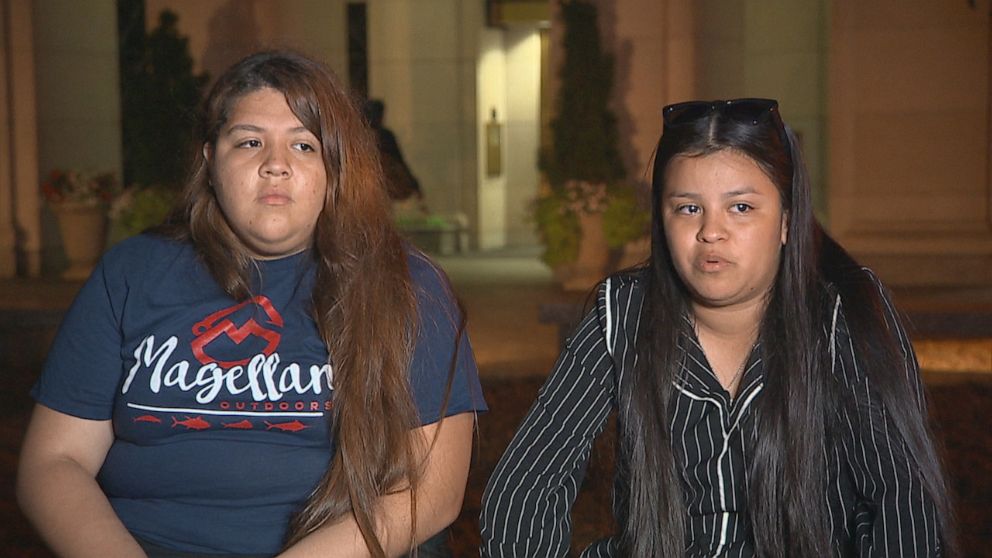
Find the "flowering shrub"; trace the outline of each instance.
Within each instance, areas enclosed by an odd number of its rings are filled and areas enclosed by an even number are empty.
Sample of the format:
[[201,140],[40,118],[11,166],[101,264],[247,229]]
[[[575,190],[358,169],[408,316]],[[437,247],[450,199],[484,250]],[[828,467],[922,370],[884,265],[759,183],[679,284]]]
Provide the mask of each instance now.
[[570,180],[561,187],[546,187],[538,197],[534,205],[533,218],[545,249],[542,258],[548,265],[554,266],[575,261],[579,253],[579,246],[582,236],[578,215],[601,213],[603,217],[603,229],[609,248],[617,248],[647,233],[650,214],[638,201],[635,189],[632,185],[621,183],[609,184]]
[[42,183],[41,190],[45,199],[50,205],[57,206],[68,203],[91,206],[109,205],[120,192],[120,185],[113,173],[108,172],[96,174],[73,170],[64,171],[60,170],[53,170],[46,181]]
[[149,228],[162,224],[177,200],[178,194],[176,189],[158,185],[152,186],[131,185],[126,188],[116,198],[110,207],[109,218],[116,223],[115,235],[111,237],[114,241],[138,234]]
[[607,186],[603,183],[594,183],[578,180],[567,180],[562,191],[565,203],[558,209],[563,212],[568,211],[575,213],[602,213],[607,207]]

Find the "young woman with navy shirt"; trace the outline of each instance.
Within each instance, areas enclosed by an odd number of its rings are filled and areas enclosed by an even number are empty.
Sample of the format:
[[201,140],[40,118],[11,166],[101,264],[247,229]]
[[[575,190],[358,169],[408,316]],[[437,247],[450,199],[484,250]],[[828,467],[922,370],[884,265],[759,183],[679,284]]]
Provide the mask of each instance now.
[[587,547],[582,556],[678,557],[950,556],[955,553],[947,488],[927,424],[924,395],[913,350],[886,292],[872,272],[856,263],[818,224],[812,212],[809,183],[795,136],[784,126],[773,99],[681,103],[664,108],[664,130],[655,156],[652,195],[652,255],[645,267],[609,277],[599,287],[595,305],[569,339],[553,371],[489,481],[484,498],[481,522],[484,556],[565,556],[569,549],[571,505],[582,482],[592,443],[613,411],[619,417],[614,508],[620,531]]
[[67,313],[33,394],[37,402],[22,449],[17,490],[24,511],[56,554],[67,556],[400,556],[444,529],[459,514],[469,466],[475,412],[485,408],[462,317],[443,274],[419,252],[402,241],[392,226],[375,140],[345,86],[324,66],[294,52],[265,52],[243,59],[220,77],[206,100],[200,144],[182,202],[165,227],[119,243],[107,253]]

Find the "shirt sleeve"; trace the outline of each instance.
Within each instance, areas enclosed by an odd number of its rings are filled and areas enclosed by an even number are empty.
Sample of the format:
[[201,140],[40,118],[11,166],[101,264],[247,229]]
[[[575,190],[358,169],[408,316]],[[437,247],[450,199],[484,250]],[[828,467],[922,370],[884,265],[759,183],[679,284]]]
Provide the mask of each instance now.
[[36,402],[63,413],[90,420],[107,420],[111,418],[117,387],[121,378],[123,365],[120,321],[125,291],[122,275],[110,272],[106,256],[84,284],[63,319],[49,351],[43,371],[31,392]]
[[[859,503],[854,530],[859,557],[916,557],[941,556],[935,505],[925,488],[916,462],[883,402],[872,375],[860,369],[850,337],[835,340],[835,350],[841,355],[836,360],[844,387],[853,404],[843,407],[841,419],[842,449],[850,468],[856,489],[863,501]],[[925,415],[923,390],[915,354],[891,302],[883,287],[875,280],[882,298],[886,322],[896,339],[916,404]]]
[[463,316],[446,278],[441,271],[421,254],[410,255],[411,275],[416,293],[419,321],[418,334],[413,353],[410,370],[410,383],[421,424],[431,424],[444,417],[466,412],[487,410],[482,391],[474,355],[463,320]]
[[[571,508],[582,482],[594,439],[602,430],[615,401],[614,366],[607,349],[605,336],[595,309],[587,314],[565,346],[552,372],[494,471],[483,496],[481,523],[482,555],[488,557],[566,556],[569,550],[571,531]],[[592,546],[583,556],[611,556],[612,544],[606,542]]]

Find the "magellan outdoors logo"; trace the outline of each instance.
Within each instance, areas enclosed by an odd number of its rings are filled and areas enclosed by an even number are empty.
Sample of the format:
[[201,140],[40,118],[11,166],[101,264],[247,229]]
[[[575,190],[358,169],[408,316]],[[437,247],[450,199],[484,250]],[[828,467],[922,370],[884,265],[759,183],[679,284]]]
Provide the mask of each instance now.
[[[260,339],[263,345],[261,353],[268,356],[274,353],[280,344],[281,332],[270,328],[275,327],[281,329],[284,324],[283,319],[266,296],[256,296],[237,305],[215,312],[194,325],[192,331],[195,336],[191,344],[192,353],[202,365],[214,363],[225,368],[244,365],[249,362],[250,356],[239,360],[225,361],[211,356],[211,344],[215,347],[225,338],[238,345],[252,338]],[[249,318],[240,326],[235,325],[232,315],[249,306],[254,307],[249,315],[254,316]],[[260,324],[255,320],[255,316],[264,316],[265,325]]]
[[[163,333],[147,335],[132,351],[134,362],[129,368],[121,387],[121,394],[128,398],[127,405],[133,411],[132,422],[148,428],[158,427],[193,432],[214,428],[237,430],[261,429],[297,433],[311,427],[307,421],[320,418],[332,408],[333,370],[325,354],[290,352],[302,356],[304,361],[283,359],[279,352],[282,335],[286,327],[283,317],[266,296],[256,296],[246,301],[214,312],[193,324],[189,352],[183,351],[179,336]],[[141,386],[132,396],[132,386]]]

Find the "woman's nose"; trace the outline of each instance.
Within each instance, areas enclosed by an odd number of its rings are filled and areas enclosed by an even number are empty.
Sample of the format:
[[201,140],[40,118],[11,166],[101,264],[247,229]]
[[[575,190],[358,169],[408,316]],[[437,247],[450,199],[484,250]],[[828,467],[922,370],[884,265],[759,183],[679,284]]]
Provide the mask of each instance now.
[[725,224],[719,215],[705,214],[701,220],[700,227],[697,233],[698,242],[711,243],[726,239],[727,235]]
[[291,167],[285,154],[277,149],[269,149],[263,162],[260,168],[260,174],[264,177],[289,177],[292,172]]

